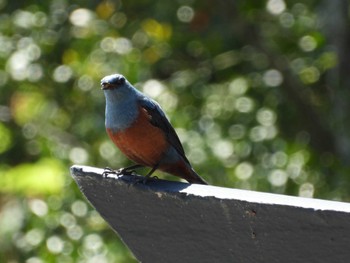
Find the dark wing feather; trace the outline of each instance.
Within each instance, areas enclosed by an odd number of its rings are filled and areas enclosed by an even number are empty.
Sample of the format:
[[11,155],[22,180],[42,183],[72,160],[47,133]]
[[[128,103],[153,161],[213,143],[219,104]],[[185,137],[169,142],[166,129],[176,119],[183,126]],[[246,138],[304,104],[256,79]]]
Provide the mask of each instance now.
[[151,124],[163,130],[167,137],[168,142],[171,144],[187,163],[189,163],[188,159],[186,158],[184,150],[178,136],[163,111],[157,103],[147,98],[145,98],[140,100],[140,103],[141,107],[145,109],[149,115]]

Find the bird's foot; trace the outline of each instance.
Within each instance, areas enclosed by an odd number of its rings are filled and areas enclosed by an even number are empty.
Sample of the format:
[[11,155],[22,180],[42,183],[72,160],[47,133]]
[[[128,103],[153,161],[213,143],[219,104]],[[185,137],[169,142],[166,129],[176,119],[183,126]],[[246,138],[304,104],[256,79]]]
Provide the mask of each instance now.
[[157,180],[160,179],[156,176],[144,176],[142,177],[134,177],[133,179],[133,183],[131,184],[135,185],[141,183],[144,185],[146,185],[148,182]]
[[115,170],[113,169],[108,167],[104,168],[104,172],[102,174],[103,177],[106,177],[111,174],[119,176],[122,175],[135,175],[135,169],[138,168],[143,167],[140,165],[134,165],[132,166],[123,168],[117,169],[119,170]]
[[144,165],[137,164],[135,165],[134,165],[127,167],[118,169],[117,172],[118,175],[135,175],[135,169],[142,168],[143,166]]
[[151,176],[155,169],[154,167],[146,176],[142,177],[136,176],[135,169],[142,167],[142,165],[133,165],[133,166],[122,168],[115,170],[111,168],[108,167],[104,168],[104,172],[102,174],[103,177],[107,177],[111,174],[119,176],[124,175],[132,176],[132,184],[134,185],[139,183],[146,184],[150,181],[158,180],[159,178],[156,176]]
[[104,178],[111,174],[114,174],[119,175],[118,170],[113,170],[113,169],[109,167],[105,167],[103,172],[102,175]]
[[120,175],[135,175],[135,170],[131,168],[127,167],[125,168],[121,168],[116,171],[117,174]]

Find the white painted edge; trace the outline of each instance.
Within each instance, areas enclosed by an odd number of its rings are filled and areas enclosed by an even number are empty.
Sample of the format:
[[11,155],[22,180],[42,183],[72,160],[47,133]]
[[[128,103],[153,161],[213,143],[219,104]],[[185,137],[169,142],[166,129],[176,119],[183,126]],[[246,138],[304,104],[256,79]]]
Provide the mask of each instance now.
[[[220,199],[227,199],[238,200],[261,204],[279,205],[288,206],[318,210],[325,210],[343,212],[350,213],[350,203],[309,198],[299,197],[277,194],[268,193],[228,188],[215,186],[194,184],[189,184],[189,186],[178,192],[190,195],[204,197],[214,197]],[[101,174],[104,170],[104,169],[87,166],[74,165],[73,167],[81,169],[85,172],[89,172]],[[116,176],[107,176],[111,178]]]
[[181,193],[185,193],[189,195],[208,197],[208,196],[215,197],[221,199],[232,199],[256,203],[262,204],[279,205],[290,206],[302,208],[306,208],[316,210],[325,210],[343,212],[350,213],[350,203],[335,201],[324,200],[320,199],[308,198],[276,194],[260,192],[246,190],[234,189],[214,186],[210,186],[196,185],[194,184],[180,191]]

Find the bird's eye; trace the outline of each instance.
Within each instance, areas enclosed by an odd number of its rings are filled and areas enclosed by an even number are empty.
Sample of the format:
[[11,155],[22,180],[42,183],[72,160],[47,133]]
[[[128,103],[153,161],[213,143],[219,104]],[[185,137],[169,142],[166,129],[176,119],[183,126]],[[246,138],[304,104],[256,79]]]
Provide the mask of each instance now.
[[121,77],[117,79],[116,82],[117,85],[121,85],[125,83],[125,78],[123,77]]

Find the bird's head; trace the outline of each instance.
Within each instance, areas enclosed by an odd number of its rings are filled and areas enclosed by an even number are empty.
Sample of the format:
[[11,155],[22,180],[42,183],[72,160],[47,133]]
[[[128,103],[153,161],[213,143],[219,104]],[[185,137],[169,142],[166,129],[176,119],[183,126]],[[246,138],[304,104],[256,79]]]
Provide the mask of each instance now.
[[104,77],[101,81],[101,89],[104,90],[112,90],[121,88],[125,85],[126,81],[125,77],[122,75],[118,74],[114,74]]
[[138,92],[126,79],[123,75],[118,74],[115,74],[104,77],[101,81],[101,89],[104,91],[107,101],[111,101],[118,102],[123,101],[134,98],[135,96]]

